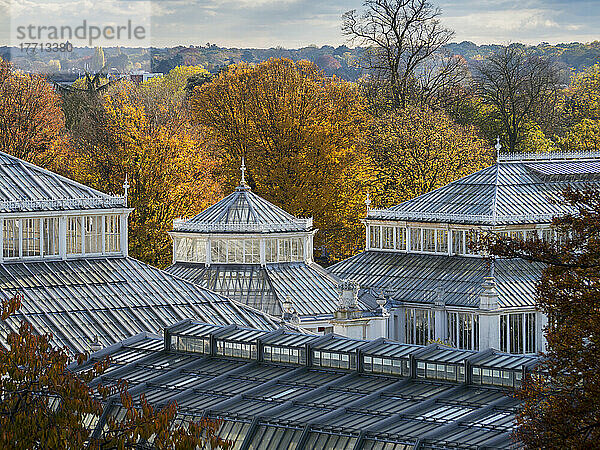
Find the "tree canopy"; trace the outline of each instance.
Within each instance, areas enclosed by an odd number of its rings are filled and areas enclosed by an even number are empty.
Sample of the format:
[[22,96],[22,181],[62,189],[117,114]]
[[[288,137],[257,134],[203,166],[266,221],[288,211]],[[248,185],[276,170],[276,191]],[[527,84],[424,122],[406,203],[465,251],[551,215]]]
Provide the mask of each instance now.
[[358,220],[361,203],[360,182],[355,175],[363,153],[361,142],[367,128],[367,120],[365,102],[354,85],[334,78],[326,78],[313,64],[282,59],[272,59],[266,62],[253,66],[244,63],[232,66],[211,81],[196,88],[190,98],[191,112],[196,123],[207,128],[214,146],[219,149],[223,164],[222,179],[225,190],[229,191],[238,184],[241,158],[245,155],[250,186],[260,195],[298,216],[314,216],[316,225],[321,231],[317,237],[316,248],[325,243],[335,260],[357,249],[361,233]]

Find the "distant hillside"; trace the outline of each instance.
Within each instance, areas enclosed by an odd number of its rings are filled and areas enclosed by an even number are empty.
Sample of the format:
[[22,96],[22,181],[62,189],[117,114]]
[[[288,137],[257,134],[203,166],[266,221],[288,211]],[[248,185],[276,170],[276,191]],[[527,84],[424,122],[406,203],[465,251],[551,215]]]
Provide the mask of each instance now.
[[[179,65],[202,65],[212,72],[217,72],[227,65],[240,62],[257,63],[273,57],[285,57],[294,60],[308,60],[314,62],[328,75],[335,75],[347,80],[357,80],[363,73],[358,64],[365,49],[357,48],[324,46],[320,47],[312,46],[296,49],[275,48],[265,49],[244,49],[219,47],[213,43],[205,46],[198,46],[146,49],[109,47],[104,49],[107,66],[119,71],[139,69],[165,73]],[[600,42],[596,41],[588,44],[575,43],[551,45],[544,43],[529,48],[537,54],[553,58],[565,68],[579,71],[600,62]],[[93,54],[93,48],[77,48],[71,53],[51,54],[38,54],[34,58],[21,56],[18,52],[14,52],[13,62],[19,67],[25,70],[43,71],[44,66],[52,67],[51,59],[59,59],[62,72],[74,72],[86,70]],[[452,43],[445,46],[451,53],[462,56],[470,63],[482,59],[503,46],[499,45],[477,45],[468,41]],[[0,57],[9,59],[10,52],[8,47],[0,47]]]

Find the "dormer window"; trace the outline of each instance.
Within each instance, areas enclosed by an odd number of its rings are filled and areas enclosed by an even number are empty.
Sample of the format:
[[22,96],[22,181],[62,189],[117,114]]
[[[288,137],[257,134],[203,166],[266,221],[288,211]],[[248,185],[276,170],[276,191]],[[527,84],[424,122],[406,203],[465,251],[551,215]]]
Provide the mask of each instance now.
[[85,255],[96,256],[107,254],[127,256],[127,217],[132,210],[127,207],[126,195],[128,183],[124,185],[125,197],[106,194],[78,183],[4,153],[0,152],[3,166],[6,172],[18,174],[19,182],[11,185],[11,189],[4,190],[0,200],[0,261],[21,259],[25,261],[36,261],[42,259],[56,259],[79,258]]

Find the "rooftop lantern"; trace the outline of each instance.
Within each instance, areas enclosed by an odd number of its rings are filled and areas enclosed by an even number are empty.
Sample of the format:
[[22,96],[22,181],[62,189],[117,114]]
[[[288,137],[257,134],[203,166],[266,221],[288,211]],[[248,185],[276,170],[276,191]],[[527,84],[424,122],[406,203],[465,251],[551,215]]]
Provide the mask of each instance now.
[[312,238],[314,234],[312,218],[297,218],[252,192],[245,178],[246,170],[245,159],[242,157],[240,185],[230,195],[188,220],[174,220],[174,230],[170,233],[174,242],[174,262],[203,263],[208,266],[214,264],[260,264],[300,262],[312,261]]

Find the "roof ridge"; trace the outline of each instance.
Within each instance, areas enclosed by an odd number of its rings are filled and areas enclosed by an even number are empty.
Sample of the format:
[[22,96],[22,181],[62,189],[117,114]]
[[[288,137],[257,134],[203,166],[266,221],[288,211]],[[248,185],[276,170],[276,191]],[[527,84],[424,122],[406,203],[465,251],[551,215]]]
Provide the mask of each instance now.
[[499,170],[500,164],[496,162],[495,166],[496,170],[494,185],[494,191],[492,201],[492,224],[495,226],[497,223],[497,215],[498,217],[497,210],[498,197],[499,183]]

